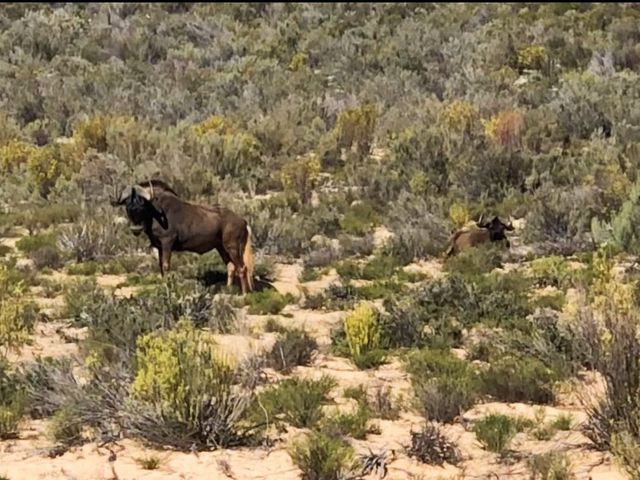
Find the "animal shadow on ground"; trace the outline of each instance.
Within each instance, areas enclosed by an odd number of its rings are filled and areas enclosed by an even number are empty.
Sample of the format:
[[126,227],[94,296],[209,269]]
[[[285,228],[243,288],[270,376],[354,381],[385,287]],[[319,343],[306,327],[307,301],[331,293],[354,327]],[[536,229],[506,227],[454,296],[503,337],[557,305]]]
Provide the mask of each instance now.
[[[221,290],[227,285],[227,273],[217,270],[208,270],[198,275],[197,280],[204,286],[208,288],[213,287],[214,290]],[[260,292],[266,290],[276,290],[272,283],[264,279],[254,278],[254,292]],[[235,279],[234,286],[239,286],[239,279]]]

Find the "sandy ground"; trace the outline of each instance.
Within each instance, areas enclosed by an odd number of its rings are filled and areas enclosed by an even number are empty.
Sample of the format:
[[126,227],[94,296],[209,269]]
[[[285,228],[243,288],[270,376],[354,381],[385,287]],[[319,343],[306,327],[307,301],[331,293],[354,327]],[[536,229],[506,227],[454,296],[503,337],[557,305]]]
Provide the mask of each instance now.
[[[59,457],[50,458],[48,454],[53,444],[47,437],[47,420],[25,420],[18,439],[0,441],[0,475],[12,480],[61,479],[89,480],[192,479],[264,479],[291,480],[301,478],[287,453],[287,441],[303,433],[293,428],[271,448],[222,450],[213,452],[185,453],[147,448],[137,441],[126,439],[107,449],[92,443],[71,449]],[[420,416],[404,411],[398,421],[374,420],[381,432],[352,442],[358,453],[387,451],[388,480],[487,479],[529,479],[526,461],[527,454],[566,450],[573,465],[577,480],[621,480],[627,478],[612,462],[611,455],[595,451],[579,429],[586,416],[575,396],[570,393],[562,397],[559,405],[545,408],[545,419],[551,420],[561,413],[570,413],[575,420],[571,430],[557,432],[550,441],[538,441],[523,433],[516,436],[512,445],[514,461],[499,461],[496,455],[482,449],[474,434],[467,429],[472,421],[488,413],[497,412],[534,418],[536,407],[531,405],[494,403],[478,405],[466,412],[458,423],[443,427],[448,437],[457,442],[463,458],[461,465],[427,466],[407,456],[404,449],[410,444],[410,431],[419,429],[423,422]],[[317,378],[324,373],[333,376],[340,386],[333,393],[341,404],[341,393],[345,387],[365,385],[369,388],[388,386],[395,397],[411,398],[410,382],[398,359],[371,371],[361,371],[346,359],[329,354],[330,332],[343,318],[346,313],[303,310],[297,303],[286,307],[278,318],[283,324],[300,326],[308,330],[318,341],[320,349],[311,366],[296,368],[292,374]],[[71,327],[58,317],[63,304],[61,296],[49,299],[38,297],[38,302],[54,319],[37,325],[32,344],[24,348],[21,353],[10,357],[11,361],[27,361],[39,356],[76,356],[78,347],[73,339],[82,338],[84,330]],[[269,347],[275,339],[275,335],[262,333],[260,327],[270,316],[246,315],[242,318],[242,334],[216,336],[223,351],[240,359]],[[298,277],[302,268],[300,264],[278,265],[274,285],[277,290],[298,297],[303,294]],[[425,273],[433,279],[443,275],[441,261],[429,260],[410,265],[406,270]],[[97,278],[100,285],[128,296],[134,292],[133,288],[117,289],[126,277],[111,275]],[[304,287],[310,293],[320,292],[337,278],[334,271],[319,280],[305,283]],[[143,470],[139,460],[153,455],[161,460],[159,469]],[[390,237],[388,232],[378,228],[375,241],[380,244]],[[67,283],[71,277],[55,272],[49,279]],[[598,390],[596,379],[584,379],[583,386]],[[15,246],[15,239],[2,239],[2,244]],[[372,473],[367,479],[380,478]]]

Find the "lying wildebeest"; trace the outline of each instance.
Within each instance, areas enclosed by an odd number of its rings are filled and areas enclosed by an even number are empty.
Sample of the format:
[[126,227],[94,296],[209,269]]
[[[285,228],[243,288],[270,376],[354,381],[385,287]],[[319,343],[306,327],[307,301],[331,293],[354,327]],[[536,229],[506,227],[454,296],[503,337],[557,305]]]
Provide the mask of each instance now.
[[125,205],[127,216],[131,224],[130,229],[137,237],[144,231],[154,248],[158,249],[159,263],[161,275],[169,271],[172,252],[188,251],[203,254],[216,249],[227,267],[227,285],[232,285],[234,276],[239,275],[243,294],[254,290],[253,277],[253,258],[251,240],[251,230],[246,221],[227,208],[216,205],[211,207],[195,204],[182,200],[170,186],[160,180],[153,180],[126,187],[117,199],[111,202],[114,206]]
[[462,229],[454,233],[450,240],[451,244],[445,253],[447,257],[454,255],[465,249],[477,246],[487,242],[494,242],[503,241],[506,247],[510,248],[510,243],[504,232],[514,230],[511,220],[508,225],[502,222],[497,216],[487,223],[482,223],[483,215],[476,223],[477,229],[466,230]]

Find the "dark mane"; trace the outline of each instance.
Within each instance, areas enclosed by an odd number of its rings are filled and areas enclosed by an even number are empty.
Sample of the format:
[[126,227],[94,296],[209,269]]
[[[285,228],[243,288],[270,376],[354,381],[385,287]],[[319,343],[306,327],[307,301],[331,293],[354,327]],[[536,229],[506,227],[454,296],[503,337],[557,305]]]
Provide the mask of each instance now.
[[178,193],[170,186],[165,182],[161,180],[157,179],[152,179],[150,180],[145,180],[137,184],[143,187],[151,187],[155,188],[158,187],[163,190],[167,191],[178,197]]

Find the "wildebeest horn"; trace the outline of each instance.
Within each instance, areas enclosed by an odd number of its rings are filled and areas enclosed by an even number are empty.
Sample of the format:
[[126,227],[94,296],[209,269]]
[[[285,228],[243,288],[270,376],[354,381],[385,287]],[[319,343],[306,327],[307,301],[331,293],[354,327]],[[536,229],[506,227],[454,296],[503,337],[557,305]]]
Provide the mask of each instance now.
[[116,203],[118,205],[120,205],[124,203],[131,195],[133,191],[132,187],[130,186],[126,186],[122,191]]
[[151,198],[153,198],[155,197],[154,193],[154,189],[153,184],[150,178],[149,180],[149,184],[151,192]]
[[484,213],[481,213],[479,218],[476,222],[476,224],[481,225],[482,225],[482,222],[484,218]]
[[136,193],[138,195],[146,199],[147,200],[151,200],[152,196],[146,189],[139,185],[134,185],[133,189]]

